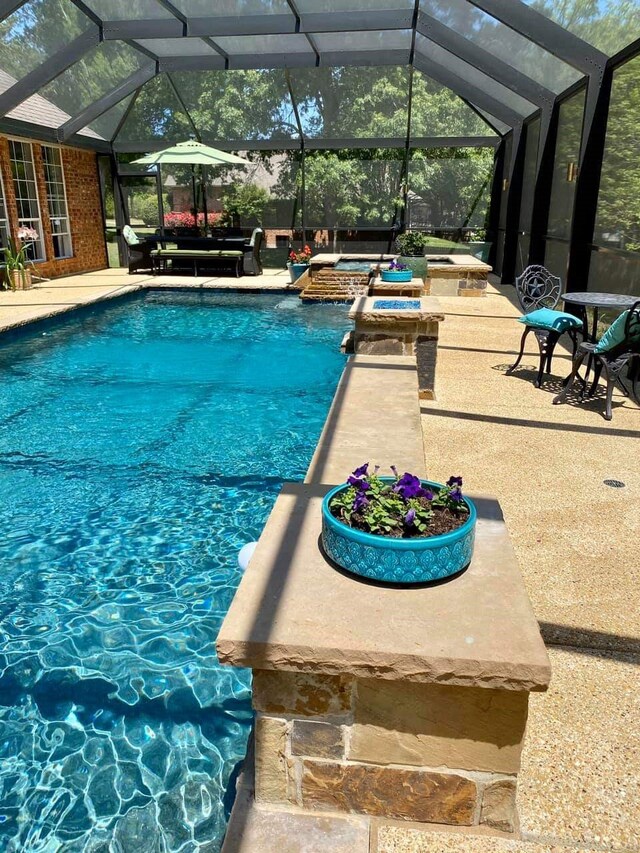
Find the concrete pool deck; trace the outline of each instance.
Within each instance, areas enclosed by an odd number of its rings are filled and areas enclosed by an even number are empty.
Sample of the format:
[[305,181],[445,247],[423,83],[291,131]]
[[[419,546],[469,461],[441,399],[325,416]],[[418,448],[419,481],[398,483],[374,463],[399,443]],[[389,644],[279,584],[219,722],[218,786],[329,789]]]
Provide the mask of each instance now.
[[[292,837],[283,837],[281,853],[456,853],[564,853],[582,851],[640,851],[637,816],[640,812],[640,693],[637,688],[640,671],[640,562],[636,556],[640,525],[640,409],[618,392],[614,397],[614,420],[609,424],[602,419],[603,399],[554,407],[551,403],[561,378],[569,372],[569,357],[560,350],[554,357],[552,378],[540,390],[533,387],[536,360],[534,345],[529,346],[521,368],[510,378],[503,373],[515,359],[521,333],[510,287],[489,287],[487,300],[440,299],[446,318],[440,337],[438,400],[421,404],[427,468],[433,479],[461,472],[470,491],[494,493],[500,499],[530,597],[548,647],[554,674],[548,694],[532,697],[518,796],[523,841],[504,840],[481,834],[472,836],[353,816],[336,825],[319,815],[299,816],[301,837],[314,846],[294,847]],[[246,279],[130,276],[124,270],[108,270],[41,284],[31,291],[0,294],[0,328],[148,285],[281,289],[289,284],[287,272]],[[253,812],[245,839],[260,838],[260,831],[275,831],[270,809],[268,822],[260,826],[260,813]],[[626,482],[626,489],[614,490],[601,485],[610,476]],[[228,851],[241,849],[229,838]]]

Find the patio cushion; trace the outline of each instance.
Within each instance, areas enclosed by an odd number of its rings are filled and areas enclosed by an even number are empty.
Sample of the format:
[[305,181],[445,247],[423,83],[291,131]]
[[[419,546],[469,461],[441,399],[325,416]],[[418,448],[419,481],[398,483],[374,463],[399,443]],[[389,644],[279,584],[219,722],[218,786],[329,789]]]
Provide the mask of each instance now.
[[573,328],[581,327],[582,323],[577,317],[569,313],[546,308],[541,308],[519,317],[517,321],[533,328],[546,329],[550,331],[563,332]]
[[625,327],[629,311],[627,310],[620,315],[611,325],[597,343],[594,351],[600,353],[608,351],[624,342],[625,338]]
[[125,225],[122,230],[122,234],[127,244],[130,246],[140,245],[141,241],[133,229],[130,225]]
[[237,258],[243,255],[242,251],[208,250],[182,249],[160,249],[152,252],[155,257],[160,257],[211,258]]

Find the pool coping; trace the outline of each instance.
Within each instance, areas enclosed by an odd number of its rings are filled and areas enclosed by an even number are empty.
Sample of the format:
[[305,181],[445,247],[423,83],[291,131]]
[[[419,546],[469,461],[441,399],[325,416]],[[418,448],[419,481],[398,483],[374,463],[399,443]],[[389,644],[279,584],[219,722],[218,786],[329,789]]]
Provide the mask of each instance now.
[[75,314],[83,310],[92,308],[104,302],[109,302],[144,292],[161,292],[170,291],[183,293],[205,291],[229,294],[241,294],[245,293],[261,295],[268,294],[279,295],[296,294],[300,291],[291,287],[230,286],[213,283],[190,284],[186,283],[164,283],[156,282],[152,279],[146,279],[141,282],[116,285],[113,290],[97,294],[81,301],[59,304],[43,304],[41,312],[31,316],[4,322],[0,321],[0,342],[6,336],[55,320],[61,319],[70,314]]

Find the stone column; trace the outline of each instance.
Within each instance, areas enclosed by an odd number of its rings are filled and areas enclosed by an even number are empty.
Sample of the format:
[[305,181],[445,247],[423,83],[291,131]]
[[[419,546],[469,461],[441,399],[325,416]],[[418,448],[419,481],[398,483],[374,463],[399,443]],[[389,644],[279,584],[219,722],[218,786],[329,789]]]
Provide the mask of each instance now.
[[517,832],[516,782],[527,717],[528,692],[356,678],[326,674],[256,670],[254,674],[254,706],[257,712],[256,735],[256,801],[328,812],[349,812],[462,827],[484,825],[508,833]]

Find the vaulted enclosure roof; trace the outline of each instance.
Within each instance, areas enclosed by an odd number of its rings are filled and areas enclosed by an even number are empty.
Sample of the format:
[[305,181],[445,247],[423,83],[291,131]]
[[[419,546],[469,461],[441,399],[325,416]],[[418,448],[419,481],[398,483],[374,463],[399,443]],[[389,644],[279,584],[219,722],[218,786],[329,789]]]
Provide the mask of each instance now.
[[538,111],[549,111],[558,95],[585,77],[601,77],[608,61],[640,36],[640,0],[350,0],[0,0],[0,131],[39,135],[124,151],[144,150],[189,135],[234,148],[345,147],[452,144],[488,144]]

